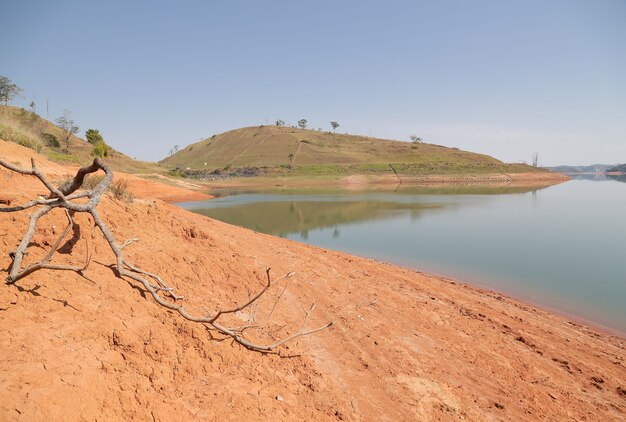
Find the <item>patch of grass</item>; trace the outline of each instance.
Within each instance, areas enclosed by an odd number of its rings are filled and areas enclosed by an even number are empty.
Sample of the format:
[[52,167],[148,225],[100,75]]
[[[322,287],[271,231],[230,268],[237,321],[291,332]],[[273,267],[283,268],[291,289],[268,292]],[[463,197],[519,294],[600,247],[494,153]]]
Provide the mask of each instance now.
[[35,138],[29,135],[20,129],[14,128],[0,123],[0,139],[4,139],[6,141],[13,142],[28,148],[32,149],[37,152],[41,152],[43,145]]
[[133,202],[134,198],[132,193],[128,187],[128,180],[124,179],[117,179],[110,184],[109,189],[115,199],[122,200],[126,202]]
[[[127,202],[134,202],[134,197],[128,186],[128,179],[116,179],[108,187],[107,191],[110,192],[115,199]],[[82,190],[90,190],[94,188],[103,180],[104,176],[100,174],[91,174],[86,176],[81,187]],[[70,180],[71,178],[66,179]]]
[[87,175],[83,181],[83,183],[81,189],[88,190],[92,189],[95,187],[103,180],[104,176],[95,174],[90,174],[92,175]]
[[185,173],[179,168],[176,168],[167,172],[167,175],[171,177],[184,178],[186,178],[187,177]]
[[44,152],[44,153],[48,159],[56,162],[65,163],[81,163],[81,160],[79,158],[72,155],[57,151],[52,150],[48,150]]

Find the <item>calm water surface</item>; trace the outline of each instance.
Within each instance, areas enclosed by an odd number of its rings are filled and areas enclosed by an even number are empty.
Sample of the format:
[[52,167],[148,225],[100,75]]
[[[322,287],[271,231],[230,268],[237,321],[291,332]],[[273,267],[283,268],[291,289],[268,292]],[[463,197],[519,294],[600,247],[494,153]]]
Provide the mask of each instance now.
[[602,181],[574,180],[563,184],[539,190],[512,188],[482,188],[474,187],[441,189],[400,187],[395,191],[348,192],[344,191],[292,191],[232,192],[211,201],[180,203],[182,207],[232,224],[310,244],[377,259],[459,279],[469,283],[494,289],[543,306],[588,320],[626,334],[626,183],[612,180]]

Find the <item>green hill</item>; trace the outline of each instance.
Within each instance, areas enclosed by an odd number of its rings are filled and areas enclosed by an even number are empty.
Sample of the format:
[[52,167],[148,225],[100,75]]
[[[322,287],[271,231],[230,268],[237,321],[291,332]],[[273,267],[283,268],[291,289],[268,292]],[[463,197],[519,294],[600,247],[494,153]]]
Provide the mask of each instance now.
[[403,174],[433,174],[525,172],[546,171],[521,164],[506,164],[492,157],[437,145],[405,142],[285,127],[269,126],[238,128],[190,145],[160,162],[172,169],[217,171],[256,167],[270,173],[315,175],[320,174],[381,173],[397,172]]
[[[92,151],[94,146],[77,136],[71,136],[69,148],[66,152],[63,140],[63,131],[53,123],[32,112],[14,106],[0,106],[0,138],[9,141],[13,141],[37,151],[54,161],[65,163],[74,162],[83,165],[93,161]],[[106,162],[115,170],[131,173],[162,173],[166,170],[158,164],[135,160],[116,150],[112,150],[112,156],[106,158]],[[60,145],[55,147],[55,139]]]

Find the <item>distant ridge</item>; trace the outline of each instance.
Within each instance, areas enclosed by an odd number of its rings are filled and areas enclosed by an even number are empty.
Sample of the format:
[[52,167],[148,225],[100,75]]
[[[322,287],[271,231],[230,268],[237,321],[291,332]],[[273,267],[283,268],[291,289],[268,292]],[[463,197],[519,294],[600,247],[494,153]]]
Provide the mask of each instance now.
[[607,172],[613,172],[626,173],[626,164],[622,164],[613,167],[607,170]]
[[616,165],[614,164],[594,164],[592,165],[582,166],[568,165],[564,165],[549,167],[545,167],[548,169],[555,172],[563,174],[589,173],[603,173],[611,170],[608,170]]

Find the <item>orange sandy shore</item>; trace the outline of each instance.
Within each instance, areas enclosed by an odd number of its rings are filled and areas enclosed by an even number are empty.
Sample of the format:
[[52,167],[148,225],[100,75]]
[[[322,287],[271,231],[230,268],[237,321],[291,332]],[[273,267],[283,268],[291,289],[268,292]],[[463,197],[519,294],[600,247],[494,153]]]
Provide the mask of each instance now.
[[[305,307],[317,303],[309,327],[333,321],[333,328],[289,343],[280,356],[249,352],[156,305],[137,284],[116,278],[112,268],[115,258],[85,215],[77,215],[78,233],[61,246],[54,262],[81,265],[88,241],[94,258],[84,278],[69,272],[38,271],[18,282],[17,286],[0,285],[0,420],[48,421],[67,420],[357,420],[571,420],[616,421],[626,418],[626,355],[623,338],[563,318],[502,295],[435,276],[234,227],[146,197],[128,204],[108,197],[100,204],[100,212],[119,241],[139,237],[125,252],[130,261],[172,283],[191,311],[202,315],[244,300],[263,286],[266,266],[275,277],[295,270],[296,276],[278,282],[258,305],[255,321],[270,330],[252,330],[250,336],[264,342],[298,329]],[[16,247],[28,221],[28,212],[0,213],[0,265],[6,269],[10,263],[8,253]],[[45,191],[36,180],[0,169],[0,199],[17,204]],[[44,255],[66,223],[60,211],[42,220],[27,257],[32,261]],[[29,150],[0,143],[1,158],[27,164]],[[38,156],[38,162],[51,178],[60,175],[64,169]],[[266,319],[284,283],[288,284],[269,323]],[[231,317],[234,325],[251,316],[241,312]],[[140,197],[143,185],[130,185]]]
[[501,186],[516,187],[527,187],[540,188],[564,182],[571,179],[567,176],[549,172],[535,172],[531,173],[493,174],[471,175],[425,175],[421,176],[403,175],[356,175],[312,178],[308,179],[300,177],[283,177],[277,176],[269,178],[258,178],[254,177],[226,180],[206,181],[198,182],[199,186],[208,189],[229,189],[279,187],[339,187],[352,190],[375,189],[394,189],[401,185],[406,187],[417,186],[447,186],[452,187],[460,185],[481,185],[493,187]]

